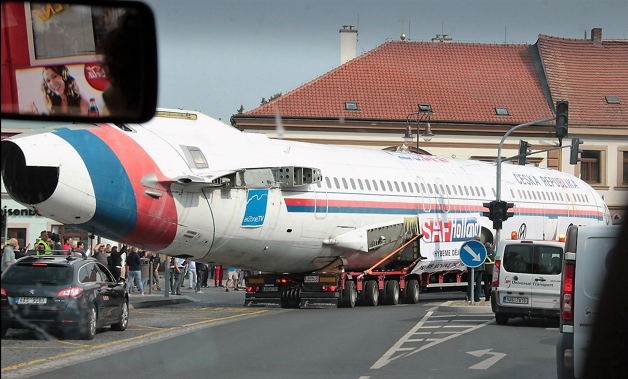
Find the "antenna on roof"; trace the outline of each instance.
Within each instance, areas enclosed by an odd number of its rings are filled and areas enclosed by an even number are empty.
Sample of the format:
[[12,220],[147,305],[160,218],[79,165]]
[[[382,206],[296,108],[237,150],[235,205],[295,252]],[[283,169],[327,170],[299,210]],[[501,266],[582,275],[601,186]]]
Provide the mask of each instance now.
[[507,27],[505,26],[504,42],[504,45],[507,45]]

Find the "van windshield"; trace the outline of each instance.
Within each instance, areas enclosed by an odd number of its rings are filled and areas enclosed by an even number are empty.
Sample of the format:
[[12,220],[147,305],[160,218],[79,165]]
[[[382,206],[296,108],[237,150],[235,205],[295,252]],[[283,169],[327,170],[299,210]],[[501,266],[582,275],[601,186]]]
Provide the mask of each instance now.
[[505,247],[503,258],[503,264],[506,271],[514,273],[529,274],[545,274],[554,275],[561,274],[563,249],[561,247],[532,244],[527,245],[521,244],[511,245]]

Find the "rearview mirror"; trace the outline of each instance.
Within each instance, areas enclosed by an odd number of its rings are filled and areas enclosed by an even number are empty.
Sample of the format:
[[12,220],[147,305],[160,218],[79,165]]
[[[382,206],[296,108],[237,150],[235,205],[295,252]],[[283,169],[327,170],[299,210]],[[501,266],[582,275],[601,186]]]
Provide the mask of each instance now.
[[133,1],[67,1],[62,3],[7,1],[2,0],[2,51],[1,106],[2,118],[27,120],[89,122],[146,122],[155,115],[157,101],[157,53],[154,15],[147,5]]

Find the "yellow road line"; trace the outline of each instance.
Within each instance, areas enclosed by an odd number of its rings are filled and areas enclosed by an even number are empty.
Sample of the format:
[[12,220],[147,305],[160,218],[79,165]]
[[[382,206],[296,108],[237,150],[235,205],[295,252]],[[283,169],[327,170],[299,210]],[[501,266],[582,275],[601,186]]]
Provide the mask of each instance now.
[[169,328],[159,330],[144,335],[98,345],[92,346],[80,345],[85,347],[85,348],[70,352],[36,360],[2,368],[1,372],[5,372],[32,365],[61,358],[64,358],[78,354],[86,351],[93,350],[118,344],[152,336],[180,328],[185,328],[217,321],[221,321],[240,317],[263,313],[267,312],[267,310],[262,310],[257,312],[247,313],[202,321]]

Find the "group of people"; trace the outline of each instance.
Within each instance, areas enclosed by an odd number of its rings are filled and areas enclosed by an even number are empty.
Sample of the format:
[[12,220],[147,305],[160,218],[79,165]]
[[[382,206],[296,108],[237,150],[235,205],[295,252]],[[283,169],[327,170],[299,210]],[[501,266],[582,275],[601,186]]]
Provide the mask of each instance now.
[[[494,267],[495,255],[493,245],[488,241],[484,243],[487,253],[485,261],[479,266],[473,269],[474,273],[472,277],[470,269],[468,272],[468,280],[466,300],[468,303],[471,298],[471,289],[474,285],[473,298],[474,302],[479,302],[483,291],[484,293],[484,299],[486,302],[490,301],[491,293],[491,285]],[[480,237],[475,235],[474,239],[480,242]]]

